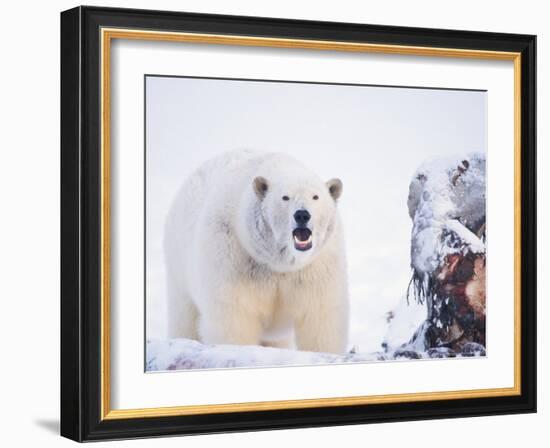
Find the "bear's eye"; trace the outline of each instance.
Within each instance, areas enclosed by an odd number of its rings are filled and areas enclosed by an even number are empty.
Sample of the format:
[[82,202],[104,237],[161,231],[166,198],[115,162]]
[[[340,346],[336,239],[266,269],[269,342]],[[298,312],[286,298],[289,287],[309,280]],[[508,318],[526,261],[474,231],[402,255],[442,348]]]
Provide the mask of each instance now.
[[285,201],[288,201],[289,199],[289,197],[285,195],[286,196],[284,196],[281,198]]
[[313,198],[313,200],[318,200],[319,198],[319,196],[318,195],[314,195]]

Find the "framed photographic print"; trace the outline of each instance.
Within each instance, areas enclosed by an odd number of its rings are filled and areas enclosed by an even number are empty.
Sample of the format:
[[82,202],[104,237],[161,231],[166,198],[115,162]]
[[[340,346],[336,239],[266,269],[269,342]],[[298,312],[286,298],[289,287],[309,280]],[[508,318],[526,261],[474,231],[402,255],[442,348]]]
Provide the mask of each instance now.
[[61,435],[79,441],[530,412],[536,412],[536,319],[535,36],[88,7],[79,7],[61,13],[61,232],[62,236]]

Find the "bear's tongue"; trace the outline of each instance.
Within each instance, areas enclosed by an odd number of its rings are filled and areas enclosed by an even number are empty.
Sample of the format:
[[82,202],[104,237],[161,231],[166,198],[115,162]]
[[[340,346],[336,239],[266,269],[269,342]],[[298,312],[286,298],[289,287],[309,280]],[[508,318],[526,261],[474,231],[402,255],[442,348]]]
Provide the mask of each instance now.
[[296,249],[301,250],[308,250],[312,245],[312,233],[310,229],[306,228],[296,228],[293,232],[293,236]]

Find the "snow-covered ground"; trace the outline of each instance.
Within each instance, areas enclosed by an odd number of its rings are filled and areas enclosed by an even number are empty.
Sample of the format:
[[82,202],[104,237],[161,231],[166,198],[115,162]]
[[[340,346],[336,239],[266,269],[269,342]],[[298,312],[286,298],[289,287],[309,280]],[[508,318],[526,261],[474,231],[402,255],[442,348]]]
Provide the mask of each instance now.
[[266,367],[279,366],[300,366],[320,364],[360,363],[382,361],[405,361],[413,359],[429,359],[438,358],[484,356],[484,348],[478,344],[472,343],[461,353],[455,353],[444,348],[437,348],[426,351],[415,351],[410,348],[388,352],[357,352],[353,350],[343,355],[255,346],[219,345],[208,345],[189,339],[147,340],[146,372],[159,372],[177,370]]
[[424,160],[486,150],[486,92],[229,81],[171,78],[147,78],[146,223],[146,339],[161,341],[166,337],[166,311],[162,244],[162,230],[168,208],[183,179],[205,160],[225,151],[241,147],[286,152],[303,161],[324,178],[338,177],[343,180],[344,192],[339,205],[346,235],[351,307],[350,347],[361,353],[380,352],[384,340],[392,347],[407,341],[426,315],[425,307],[412,301],[408,305],[405,296],[411,274],[410,251],[412,226],[407,207],[410,179]]
[[147,343],[147,358],[146,371],[159,371],[189,369],[199,369],[253,367],[259,367],[283,365],[302,365],[376,361],[383,358],[384,354],[358,354],[352,353],[340,356],[331,354],[292,350],[268,347],[253,346],[220,345],[212,346],[204,345],[196,341],[187,339],[175,339],[171,340],[154,340]]

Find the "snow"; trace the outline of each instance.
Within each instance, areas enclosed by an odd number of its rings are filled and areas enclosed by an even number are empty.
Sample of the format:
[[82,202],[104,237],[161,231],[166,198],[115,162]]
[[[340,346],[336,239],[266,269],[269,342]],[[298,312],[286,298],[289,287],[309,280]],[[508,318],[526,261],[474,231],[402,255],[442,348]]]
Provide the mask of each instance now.
[[483,241],[476,235],[463,225],[460,221],[456,220],[447,220],[444,224],[445,229],[451,234],[455,234],[459,239],[462,243],[462,253],[469,252],[479,254],[485,254],[485,245]]
[[380,353],[364,354],[350,353],[341,356],[337,355],[258,346],[210,345],[205,345],[193,340],[185,339],[173,339],[169,340],[152,340],[147,342],[147,352],[146,371],[161,371],[174,370],[252,367],[259,367],[289,365],[303,365],[374,361],[384,359],[384,355]]
[[427,318],[427,312],[426,303],[421,303],[417,301],[407,299],[404,295],[398,306],[390,312],[391,316],[387,331],[384,337],[384,346],[389,353],[393,352],[411,339],[412,336],[417,329]]
[[424,351],[416,350],[411,346],[403,350],[396,350],[389,353],[378,352],[368,353],[361,353],[352,349],[344,355],[340,355],[257,346],[213,345],[206,345],[196,341],[187,339],[171,339],[167,340],[147,340],[147,347],[146,372],[156,372],[180,370],[268,367],[279,366],[297,366],[321,364],[361,363],[383,361],[406,361],[412,359],[452,358],[479,356],[484,356],[484,348],[476,344],[469,345],[463,353],[457,354],[441,348]]

